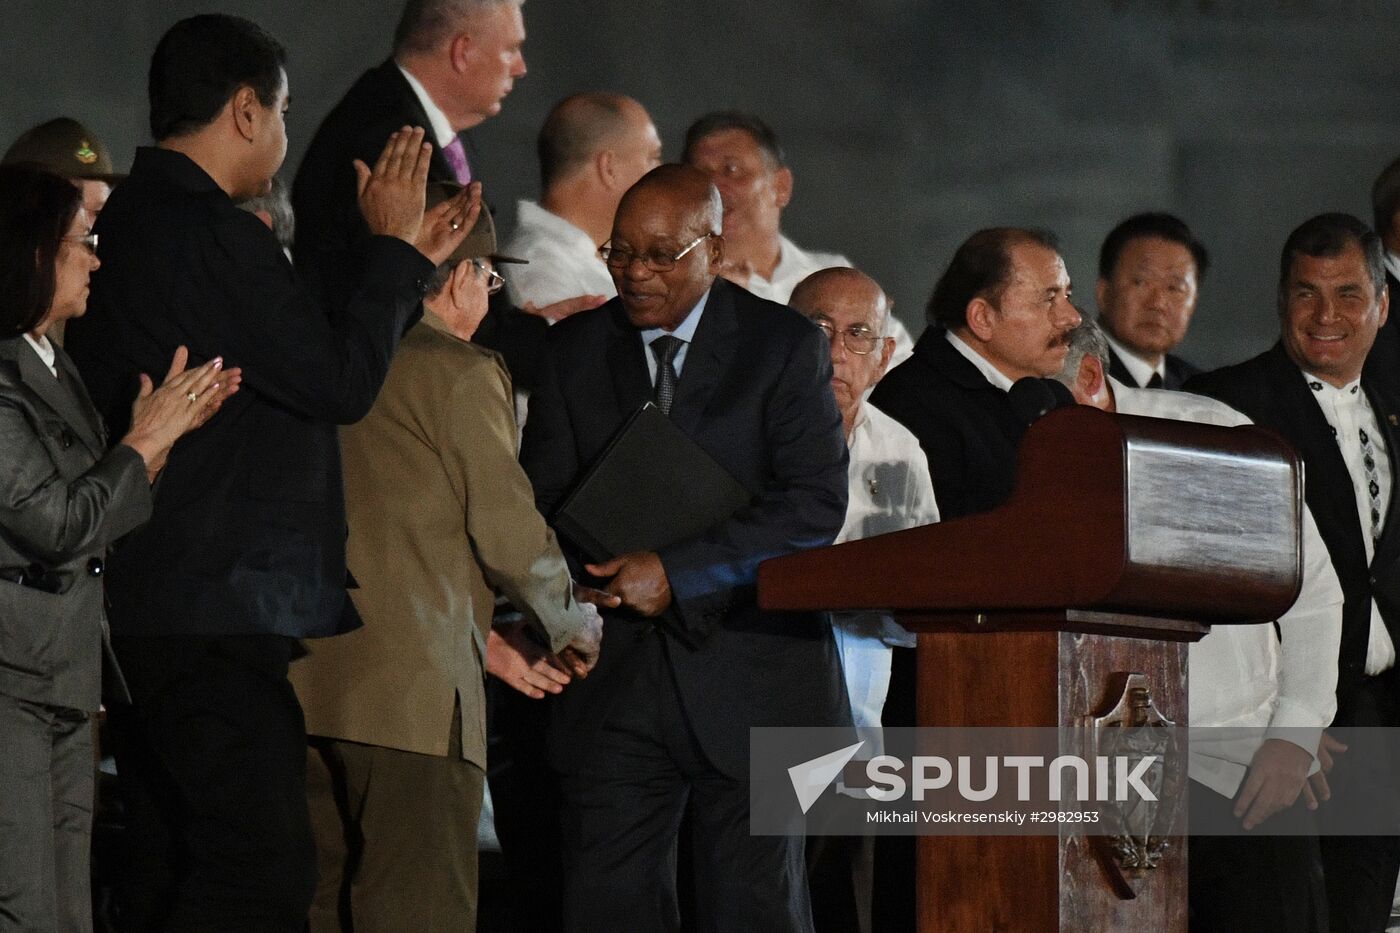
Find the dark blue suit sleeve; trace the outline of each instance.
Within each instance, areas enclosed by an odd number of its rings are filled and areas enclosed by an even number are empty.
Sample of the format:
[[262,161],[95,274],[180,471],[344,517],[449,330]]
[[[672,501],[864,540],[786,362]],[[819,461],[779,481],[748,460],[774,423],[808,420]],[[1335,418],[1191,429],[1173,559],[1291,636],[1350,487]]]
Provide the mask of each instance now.
[[755,416],[763,420],[765,443],[769,477],[764,489],[749,506],[701,535],[662,548],[659,553],[681,613],[691,615],[692,604],[706,604],[736,588],[755,584],[758,564],[769,558],[829,544],[840,531],[846,511],[848,454],[839,413],[830,386],[832,373],[827,342],[818,329],[805,327],[791,333],[790,352],[775,384],[762,388],[763,394],[755,400]]

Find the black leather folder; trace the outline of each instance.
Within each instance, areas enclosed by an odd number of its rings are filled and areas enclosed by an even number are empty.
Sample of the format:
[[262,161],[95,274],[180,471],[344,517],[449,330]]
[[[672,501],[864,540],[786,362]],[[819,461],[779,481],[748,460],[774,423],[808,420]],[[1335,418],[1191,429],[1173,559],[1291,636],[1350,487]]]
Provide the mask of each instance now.
[[700,533],[722,521],[750,502],[752,494],[649,401],[630,416],[555,512],[553,524],[557,531],[579,548],[591,562],[603,561],[633,551],[654,550]]

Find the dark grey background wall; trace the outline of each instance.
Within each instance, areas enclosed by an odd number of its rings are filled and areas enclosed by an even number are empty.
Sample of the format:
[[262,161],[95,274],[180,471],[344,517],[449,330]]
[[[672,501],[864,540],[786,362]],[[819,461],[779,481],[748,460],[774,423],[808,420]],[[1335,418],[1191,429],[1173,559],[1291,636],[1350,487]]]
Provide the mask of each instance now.
[[[1274,339],[1273,288],[1278,249],[1290,228],[1314,212],[1344,208],[1369,219],[1368,192],[1376,172],[1400,150],[1400,3],[1377,0],[1009,0],[950,3],[909,0],[712,0],[683,4],[665,0],[528,0],[527,75],[506,102],[504,113],[477,130],[478,165],[508,226],[515,199],[536,194],[533,133],[552,102],[573,90],[603,88],[631,93],[650,107],[671,158],[691,117],[711,108],[737,106],[763,113],[789,149],[798,184],[786,227],[800,244],[843,252],[883,282],[916,333],[931,286],[957,243],[976,227],[1005,222],[1048,226],[1058,232],[1083,305],[1091,309],[1097,247],[1108,227],[1129,212],[1154,207],[1178,212],[1198,229],[1216,257],[1185,352],[1206,364],[1221,364],[1255,352]],[[0,141],[51,115],[68,114],[88,122],[124,164],[146,137],[144,75],[148,56],[163,29],[182,16],[215,8],[256,19],[288,45],[293,98],[288,175],[320,118],[360,71],[385,56],[400,0],[222,0],[0,0],[6,23],[0,39]]]

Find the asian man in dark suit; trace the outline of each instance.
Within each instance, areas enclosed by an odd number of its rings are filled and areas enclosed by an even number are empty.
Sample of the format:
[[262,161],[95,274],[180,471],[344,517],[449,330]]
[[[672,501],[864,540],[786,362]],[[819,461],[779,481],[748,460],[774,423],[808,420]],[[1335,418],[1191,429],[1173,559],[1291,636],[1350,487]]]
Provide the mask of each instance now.
[[113,642],[135,702],[112,710],[130,848],[125,918],[133,929],[302,930],[314,885],[315,865],[305,797],[305,736],[302,712],[286,676],[300,639],[336,635],[360,624],[347,592],[345,511],[336,425],[358,421],[372,407],[401,334],[418,314],[422,283],[467,234],[479,211],[479,188],[424,214],[427,150],[419,130],[396,134],[373,169],[359,165],[360,201],[370,230],[363,287],[341,306],[324,306],[302,285],[269,228],[234,202],[266,191],[285,154],[288,85],[281,44],[246,19],[212,14],[181,20],[161,37],[150,66],[152,148],[138,149],[132,171],[98,218],[102,266],[93,277],[88,314],[68,330],[67,345],[114,437],[122,434],[136,374],[151,370],[183,343],[197,363],[219,354],[244,372],[241,390],[214,421],[174,449],[157,487],[151,520],[111,554],[106,574]]
[[[466,131],[498,113],[515,80],[526,74],[521,0],[407,0],[395,34],[393,56],[362,75],[321,123],[298,169],[291,194],[298,227],[296,258],[299,268],[316,276],[332,294],[357,281],[363,267],[358,257],[368,234],[356,204],[353,159],[371,162],[389,134],[405,126],[422,127],[434,148],[428,180],[460,184],[481,179],[472,159]],[[516,310],[502,292],[493,302],[473,341],[503,354],[517,389],[532,386],[548,318],[555,320],[597,301],[570,299],[539,309]]]
[[811,931],[801,839],[749,834],[748,744],[750,727],[846,725],[851,721],[832,638],[820,615],[761,613],[754,594],[757,565],[766,558],[831,542],[843,522],[846,500],[846,449],[832,389],[828,346],[819,330],[791,309],[758,298],[717,277],[722,261],[722,205],[707,176],[687,166],[662,165],[633,185],[621,202],[605,254],[620,297],[553,327],[543,377],[532,399],[521,458],[547,516],[637,407],[653,399],[675,424],[752,493],[750,504],[699,535],[585,568],[624,604],[606,623],[598,668],[556,699],[549,752],[563,779],[567,930],[677,930],[675,865],[678,827],[690,808],[699,929]]
[[1208,252],[1183,221],[1170,214],[1153,212],[1134,215],[1121,222],[1107,235],[1101,247],[1096,297],[1100,313],[1099,324],[1110,344],[1110,376],[1131,387],[1179,390],[1186,379],[1200,371],[1197,367],[1171,352],[1184,338],[1197,305],[1199,285],[1208,268]]
[[[1374,366],[1373,345],[1389,311],[1380,239],[1360,221],[1346,214],[1323,214],[1306,222],[1291,233],[1283,249],[1279,282],[1280,342],[1251,360],[1191,379],[1187,389],[1220,399],[1250,417],[1258,425],[1275,430],[1297,448],[1305,464],[1305,494],[1342,586],[1344,599],[1335,727],[1400,727],[1400,671],[1394,666],[1400,637],[1400,519],[1394,485],[1400,441],[1400,374]],[[1400,837],[1382,835],[1358,837],[1328,835],[1326,804],[1318,815],[1332,933],[1378,933],[1385,929],[1400,867]],[[1396,826],[1397,763],[1383,747],[1367,747],[1362,733],[1350,731],[1354,737],[1328,777],[1335,797],[1364,795],[1377,802],[1376,823]]]

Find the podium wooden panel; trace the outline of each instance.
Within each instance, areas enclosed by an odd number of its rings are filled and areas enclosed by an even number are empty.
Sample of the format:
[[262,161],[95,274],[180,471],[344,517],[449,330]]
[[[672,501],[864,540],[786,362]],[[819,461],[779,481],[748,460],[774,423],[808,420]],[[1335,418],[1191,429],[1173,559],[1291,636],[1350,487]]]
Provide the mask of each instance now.
[[[1079,727],[1121,700],[1128,675],[1137,675],[1157,713],[1181,726],[1187,725],[1187,648],[1214,624],[1267,622],[1288,611],[1300,588],[1301,473],[1296,455],[1279,437],[1260,429],[1217,427],[1122,416],[1077,407],[1053,412],[1032,427],[1021,444],[1015,493],[993,512],[767,561],[759,572],[759,602],[767,609],[876,609],[889,611],[918,635],[918,724],[941,726]],[[921,933],[1149,930],[1186,933],[1186,845],[1175,839],[1154,869],[1123,870],[1104,846],[1067,828],[1058,836],[923,836],[918,839],[917,898]]]

